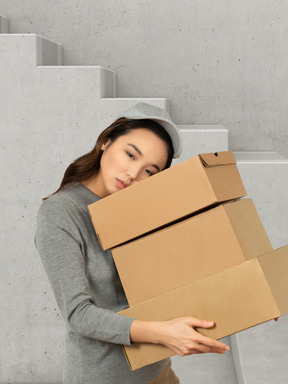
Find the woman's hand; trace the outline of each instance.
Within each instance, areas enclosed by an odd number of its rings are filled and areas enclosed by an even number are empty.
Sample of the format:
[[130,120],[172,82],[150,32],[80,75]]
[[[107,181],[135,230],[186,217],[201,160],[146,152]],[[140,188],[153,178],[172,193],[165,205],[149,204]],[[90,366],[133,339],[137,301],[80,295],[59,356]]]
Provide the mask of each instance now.
[[180,356],[204,353],[214,353],[223,354],[229,350],[229,346],[210,338],[204,336],[195,330],[195,328],[210,328],[214,326],[213,322],[202,320],[192,317],[181,317],[169,321],[157,322],[150,322],[135,320],[132,324],[130,333],[131,341],[138,342],[145,342],[163,344]]

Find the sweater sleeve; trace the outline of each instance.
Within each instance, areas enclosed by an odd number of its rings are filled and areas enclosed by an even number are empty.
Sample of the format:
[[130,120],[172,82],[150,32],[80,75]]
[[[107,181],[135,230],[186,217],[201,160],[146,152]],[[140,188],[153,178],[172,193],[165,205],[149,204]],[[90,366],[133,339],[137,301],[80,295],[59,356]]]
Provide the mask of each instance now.
[[35,238],[35,243],[56,299],[57,303],[67,325],[73,332],[83,336],[99,340],[118,344],[131,345],[130,338],[130,329],[133,319],[118,314],[108,309],[99,308],[94,304],[85,270],[85,261],[81,247],[81,235],[77,227],[68,213],[60,204],[47,200],[41,205],[37,219],[37,228]]

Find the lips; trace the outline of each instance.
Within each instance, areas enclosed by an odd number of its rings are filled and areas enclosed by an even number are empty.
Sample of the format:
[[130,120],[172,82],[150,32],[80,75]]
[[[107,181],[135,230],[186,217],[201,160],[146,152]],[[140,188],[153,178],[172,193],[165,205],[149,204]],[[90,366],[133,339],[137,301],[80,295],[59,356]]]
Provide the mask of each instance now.
[[128,184],[121,180],[116,178],[116,183],[117,187],[121,189],[125,189],[128,185]]

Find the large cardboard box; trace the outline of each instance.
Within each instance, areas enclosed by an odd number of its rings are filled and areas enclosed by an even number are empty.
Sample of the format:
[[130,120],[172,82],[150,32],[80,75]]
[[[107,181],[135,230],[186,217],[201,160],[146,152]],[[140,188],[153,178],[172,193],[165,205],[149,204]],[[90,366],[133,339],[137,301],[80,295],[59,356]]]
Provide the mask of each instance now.
[[[161,321],[184,316],[191,316],[214,321],[217,325],[211,329],[197,329],[201,333],[216,340],[277,317],[288,312],[288,246],[244,262],[220,272],[173,290],[144,302],[139,303],[119,313],[126,316],[141,320]],[[124,349],[128,363],[133,370],[174,355],[173,351],[162,345],[142,343],[137,343],[133,346],[125,346]]]
[[96,233],[104,250],[111,248],[159,228],[165,226],[205,208],[210,207],[216,204],[245,196],[246,192],[237,168],[234,156],[231,151],[214,153],[201,154],[174,166],[126,189],[111,195],[89,206],[89,210]]
[[123,286],[130,306],[162,294],[168,291],[223,270],[227,268],[263,254],[272,251],[273,249],[256,209],[251,199],[244,199],[233,202],[225,203],[168,227],[112,249],[112,254]]

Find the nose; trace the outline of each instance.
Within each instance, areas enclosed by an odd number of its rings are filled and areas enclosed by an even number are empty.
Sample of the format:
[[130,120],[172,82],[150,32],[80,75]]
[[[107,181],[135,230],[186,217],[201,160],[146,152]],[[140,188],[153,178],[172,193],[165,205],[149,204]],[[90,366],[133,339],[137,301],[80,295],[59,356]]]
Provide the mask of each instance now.
[[129,180],[129,184],[130,182],[131,184],[140,180],[140,168],[139,168],[135,166],[130,168],[129,168],[126,173]]

